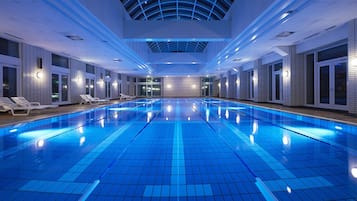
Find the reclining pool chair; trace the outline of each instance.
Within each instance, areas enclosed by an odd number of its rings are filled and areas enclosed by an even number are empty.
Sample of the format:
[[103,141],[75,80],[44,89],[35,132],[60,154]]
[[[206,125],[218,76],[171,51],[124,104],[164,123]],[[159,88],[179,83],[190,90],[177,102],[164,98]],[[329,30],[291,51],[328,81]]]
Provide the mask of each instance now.
[[31,107],[31,109],[40,109],[55,108],[59,106],[55,105],[42,105],[38,102],[31,102],[26,99],[23,97],[11,97],[11,98],[17,105],[25,107]]
[[0,97],[0,111],[5,112],[12,112],[10,113],[14,116],[25,116],[29,115],[30,112],[32,108],[30,107],[25,106],[21,106],[17,104],[10,100],[10,98],[6,97]]
[[122,99],[126,100],[130,100],[136,98],[135,96],[125,95],[127,94],[120,93],[120,100],[124,100]]
[[88,104],[86,103],[93,104],[108,103],[109,103],[110,100],[108,99],[103,99],[95,98],[88,94],[81,94],[80,97],[81,97],[81,101],[80,104]]

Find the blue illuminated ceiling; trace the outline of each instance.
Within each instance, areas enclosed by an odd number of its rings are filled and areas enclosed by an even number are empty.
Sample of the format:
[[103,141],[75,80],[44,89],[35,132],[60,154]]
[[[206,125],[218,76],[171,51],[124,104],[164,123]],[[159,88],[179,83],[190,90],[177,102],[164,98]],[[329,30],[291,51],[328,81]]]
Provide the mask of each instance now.
[[125,8],[133,20],[139,20],[219,20],[223,19],[225,15],[230,8],[234,1],[235,0],[169,0],[121,0]]
[[[218,20],[222,20],[230,8],[234,1],[235,0],[121,0],[125,9],[133,20],[148,21],[173,20],[173,21],[192,20],[201,20],[205,21]],[[172,53],[176,52],[199,53],[203,53],[208,43],[207,41],[170,41],[166,42],[158,41],[151,41],[147,43],[153,53]]]

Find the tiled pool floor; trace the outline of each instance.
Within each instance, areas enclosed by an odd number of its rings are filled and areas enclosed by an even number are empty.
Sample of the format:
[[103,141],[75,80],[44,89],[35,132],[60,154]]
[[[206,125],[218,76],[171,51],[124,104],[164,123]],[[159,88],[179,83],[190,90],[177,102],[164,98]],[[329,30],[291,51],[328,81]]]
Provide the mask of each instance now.
[[[261,111],[238,107],[233,103],[216,100],[206,102],[199,99],[165,99],[154,102],[144,100],[112,106],[108,109],[103,108],[90,113],[50,122],[21,132],[8,128],[13,134],[3,134],[0,168],[0,200],[295,200],[357,200],[357,180],[351,176],[350,170],[357,162],[355,146],[340,136],[325,136],[317,140],[299,133],[295,130],[283,127],[293,123],[294,119],[289,117],[276,117]],[[38,131],[53,133],[42,140]],[[270,118],[275,119],[275,124],[266,120]],[[35,139],[29,141],[25,136]],[[340,149],[346,145],[349,149]]]

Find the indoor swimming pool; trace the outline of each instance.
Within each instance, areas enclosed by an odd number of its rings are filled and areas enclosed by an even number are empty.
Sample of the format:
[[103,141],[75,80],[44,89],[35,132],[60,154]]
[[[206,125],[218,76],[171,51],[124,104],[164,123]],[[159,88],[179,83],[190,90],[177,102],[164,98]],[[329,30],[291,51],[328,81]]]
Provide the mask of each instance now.
[[162,201],[193,200],[197,201],[266,200],[302,201],[311,200],[341,200],[348,201],[357,199],[357,126],[305,116],[212,98],[168,98],[166,99],[139,99],[80,112],[0,128],[0,200],[125,200]]

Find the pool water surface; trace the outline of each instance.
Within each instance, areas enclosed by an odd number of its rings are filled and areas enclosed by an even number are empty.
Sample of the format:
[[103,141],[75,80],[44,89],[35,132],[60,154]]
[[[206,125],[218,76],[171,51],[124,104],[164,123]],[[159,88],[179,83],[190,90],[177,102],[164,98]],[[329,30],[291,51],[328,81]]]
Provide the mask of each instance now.
[[170,98],[166,99],[140,99],[90,110],[0,128],[0,200],[151,200],[216,200],[342,200],[357,200],[357,127],[352,125],[232,102],[218,99],[204,98]]

